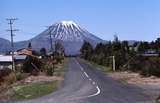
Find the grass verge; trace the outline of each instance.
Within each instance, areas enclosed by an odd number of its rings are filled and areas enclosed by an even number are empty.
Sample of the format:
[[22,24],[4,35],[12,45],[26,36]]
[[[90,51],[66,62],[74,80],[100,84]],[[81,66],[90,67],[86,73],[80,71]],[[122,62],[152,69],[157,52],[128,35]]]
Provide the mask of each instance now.
[[62,64],[59,64],[55,65],[55,69],[54,76],[62,76],[63,78],[65,71],[64,60]]
[[111,67],[101,66],[103,65],[98,65],[98,64],[91,61],[86,61],[88,60],[80,59],[83,61],[89,65],[90,65],[94,67],[98,70],[104,73],[105,74],[112,72],[112,68]]
[[17,86],[13,88],[14,92],[13,100],[24,100],[31,99],[43,96],[52,92],[56,90],[57,88],[57,81],[53,81],[55,82],[50,82],[44,83],[46,82],[42,83],[36,83],[24,85]]

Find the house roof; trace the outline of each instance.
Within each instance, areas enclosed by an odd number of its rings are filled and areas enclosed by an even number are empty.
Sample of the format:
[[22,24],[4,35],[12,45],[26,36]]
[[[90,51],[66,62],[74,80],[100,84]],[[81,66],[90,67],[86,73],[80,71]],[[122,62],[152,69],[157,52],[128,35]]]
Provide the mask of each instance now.
[[4,56],[0,55],[0,62],[12,62],[12,56]]
[[[9,56],[7,55],[8,56],[4,55],[0,55],[0,62],[12,62],[12,56],[10,54]],[[16,60],[25,60],[26,56],[27,55],[15,55],[14,58]]]
[[32,49],[30,48],[20,48],[22,49],[18,49],[17,52],[24,50],[32,51]]

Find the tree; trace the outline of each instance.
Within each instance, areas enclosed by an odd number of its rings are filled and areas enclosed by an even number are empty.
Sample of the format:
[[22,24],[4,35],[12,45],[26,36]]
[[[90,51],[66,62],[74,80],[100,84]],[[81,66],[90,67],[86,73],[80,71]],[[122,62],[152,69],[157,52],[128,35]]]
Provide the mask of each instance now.
[[95,54],[100,54],[100,53],[104,52],[105,48],[105,45],[101,43],[98,43],[95,48],[94,51]]
[[128,41],[123,41],[122,44],[122,49],[126,52],[128,53],[129,52],[129,48]]
[[157,38],[155,42],[158,44],[160,44],[160,38]]
[[43,58],[44,57],[46,56],[46,49],[45,48],[42,48],[41,47],[40,52]]
[[65,49],[64,48],[60,41],[58,39],[55,43],[55,53],[58,54],[62,54],[60,55],[64,54]]
[[138,52],[143,53],[147,50],[150,49],[150,46],[148,42],[141,42],[138,48]]
[[114,37],[114,42],[119,42],[119,40],[117,34],[115,34]]
[[91,56],[93,52],[93,48],[92,45],[88,42],[84,41],[84,43],[81,48],[81,50],[80,48],[81,56],[85,59],[90,59]]
[[31,42],[29,42],[28,47],[29,48],[31,49],[32,47]]
[[155,42],[156,50],[160,52],[160,38],[157,38]]

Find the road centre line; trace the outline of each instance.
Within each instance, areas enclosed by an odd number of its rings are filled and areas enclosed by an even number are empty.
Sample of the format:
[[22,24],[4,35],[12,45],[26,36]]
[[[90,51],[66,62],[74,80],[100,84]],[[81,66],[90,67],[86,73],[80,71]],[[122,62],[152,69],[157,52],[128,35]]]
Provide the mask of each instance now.
[[[94,82],[84,70],[84,69],[75,58],[76,63],[80,66],[80,68],[88,79],[91,81],[92,81],[92,85],[95,85],[97,83],[95,82]],[[91,95],[87,96],[89,99],[89,97],[93,97],[99,95],[101,92],[100,87],[99,89],[98,85],[96,85],[97,92]],[[84,97],[83,97],[81,98],[86,98]]]
[[87,78],[89,78],[88,74],[84,71],[84,75],[85,74]]

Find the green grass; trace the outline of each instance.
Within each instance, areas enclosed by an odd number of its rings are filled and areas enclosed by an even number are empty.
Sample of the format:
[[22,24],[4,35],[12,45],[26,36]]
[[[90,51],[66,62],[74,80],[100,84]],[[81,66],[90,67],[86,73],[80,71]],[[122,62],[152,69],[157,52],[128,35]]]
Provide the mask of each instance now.
[[64,71],[65,73],[64,67],[64,63],[60,64],[55,65],[55,70],[54,68],[55,72],[54,70],[54,76],[64,76]]
[[18,86],[14,87],[14,91],[15,93],[13,97],[14,100],[22,100],[31,99],[43,96],[48,94],[56,90],[57,88],[57,81],[53,81],[55,82],[40,83],[37,83],[25,85]]

